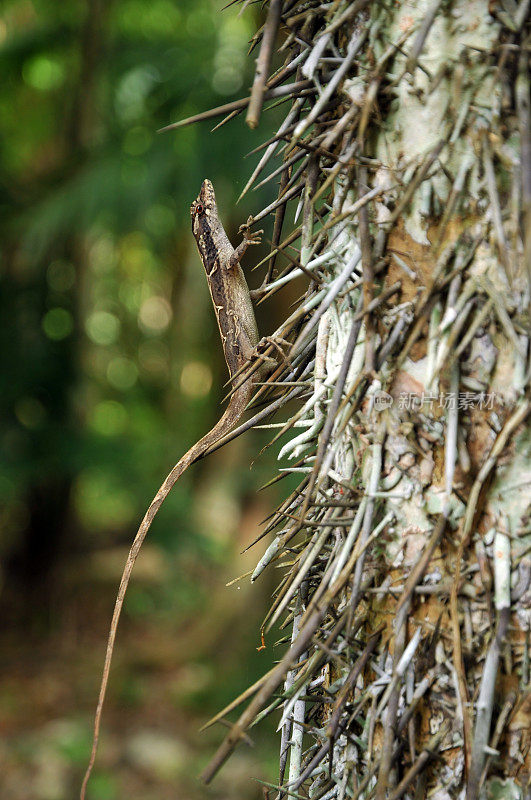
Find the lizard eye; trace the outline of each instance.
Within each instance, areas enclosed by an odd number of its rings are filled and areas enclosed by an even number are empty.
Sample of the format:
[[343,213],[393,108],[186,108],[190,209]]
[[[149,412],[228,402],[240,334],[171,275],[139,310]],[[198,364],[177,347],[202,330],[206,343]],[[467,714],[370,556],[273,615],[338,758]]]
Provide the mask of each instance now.
[[204,210],[204,206],[200,203],[197,203],[195,209],[196,214],[202,214]]

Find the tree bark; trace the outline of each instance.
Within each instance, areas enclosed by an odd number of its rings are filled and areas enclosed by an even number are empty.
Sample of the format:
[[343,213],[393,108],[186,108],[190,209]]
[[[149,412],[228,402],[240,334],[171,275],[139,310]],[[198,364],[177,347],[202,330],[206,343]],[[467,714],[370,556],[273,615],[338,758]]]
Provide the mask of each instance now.
[[[285,3],[280,17],[292,45],[306,43],[298,71],[316,87],[286,135],[291,162],[285,160],[282,187],[298,186],[303,210],[297,259],[291,255],[284,274],[314,276],[300,307],[276,333],[291,342],[288,366],[273,373],[276,385],[306,382],[301,407],[283,429],[304,428],[282,448],[279,457],[293,459],[304,480],[280,508],[267,530],[276,531],[252,578],[274,562],[289,562],[267,620],[269,626],[286,617],[293,630],[288,651],[258,689],[207,772],[210,779],[257,715],[279,708],[271,693],[282,692],[280,796],[386,798],[525,797],[529,771],[528,639],[529,635],[529,445],[524,426],[528,415],[529,345],[525,320],[529,294],[524,255],[529,249],[529,173],[527,51],[530,43],[524,7],[474,0],[407,2],[395,4],[355,2],[317,8]],[[298,36],[311,15],[315,33],[310,40]],[[272,293],[284,282],[273,276],[267,288]]]

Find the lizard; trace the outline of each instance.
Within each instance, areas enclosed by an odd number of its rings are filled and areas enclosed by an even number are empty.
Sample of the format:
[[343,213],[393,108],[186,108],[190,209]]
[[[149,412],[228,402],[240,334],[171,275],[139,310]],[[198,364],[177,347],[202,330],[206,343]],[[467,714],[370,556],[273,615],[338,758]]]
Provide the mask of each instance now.
[[[234,249],[220,219],[212,183],[205,178],[197,198],[190,207],[192,230],[204,268],[219,329],[225,358],[231,379],[242,370],[256,351],[259,339],[251,295],[240,262],[249,245],[259,244],[261,231],[251,233],[249,229],[251,218],[239,228],[244,240]],[[159,489],[145,514],[130,549],[120,582],[110,626],[99,694],[94,723],[92,747],[88,766],[82,784],[80,798],[84,800],[87,785],[95,760],[99,737],[102,711],[106,693],[118,624],[131,575],[139,552],[157,512],[177,481],[190,465],[203,456],[207,450],[232,430],[243,414],[250,400],[254,385],[260,379],[258,370],[235,389],[223,414],[213,428],[186,452],[172,469]]]

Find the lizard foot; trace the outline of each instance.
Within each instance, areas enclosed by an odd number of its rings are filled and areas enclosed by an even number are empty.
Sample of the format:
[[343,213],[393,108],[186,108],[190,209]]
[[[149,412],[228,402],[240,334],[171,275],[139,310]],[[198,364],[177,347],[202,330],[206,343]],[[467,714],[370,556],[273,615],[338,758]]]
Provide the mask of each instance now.
[[284,363],[291,371],[293,368],[291,363],[282,348],[282,345],[288,349],[291,347],[291,343],[281,337],[275,336],[265,336],[260,340],[255,349],[259,358],[270,363],[277,364],[277,360],[271,357],[260,354],[259,350],[266,347],[268,345],[272,346],[279,354],[281,359]]
[[265,231],[261,230],[254,232],[250,232],[250,226],[253,221],[253,217],[249,215],[247,222],[239,227],[239,233],[242,234],[247,245],[257,245],[261,243],[261,235]]

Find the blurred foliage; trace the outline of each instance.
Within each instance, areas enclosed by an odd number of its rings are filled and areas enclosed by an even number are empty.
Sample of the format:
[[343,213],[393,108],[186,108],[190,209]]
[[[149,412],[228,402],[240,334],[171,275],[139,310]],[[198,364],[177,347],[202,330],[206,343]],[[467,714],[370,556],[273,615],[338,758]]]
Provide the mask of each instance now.
[[[241,117],[213,134],[208,123],[161,135],[156,131],[171,122],[245,94],[251,78],[248,41],[256,23],[251,11],[239,17],[233,8],[223,12],[215,0],[4,0],[0,8],[0,123],[3,135],[0,156],[0,478],[2,646],[4,675],[0,689],[0,712],[8,738],[0,750],[1,796],[50,799],[76,796],[89,749],[89,737],[109,618],[126,549],[153,494],[179,456],[219,418],[226,372],[208,290],[190,230],[188,209],[204,177],[212,178],[230,238],[252,207],[234,204],[251,168],[241,156],[269,136],[267,115],[259,132],[248,131]],[[185,716],[213,714],[261,672],[270,652],[244,660],[261,618],[259,593],[243,609],[223,582],[251,565],[230,564],[230,556],[252,540],[268,506],[241,504],[248,491],[271,476],[264,461],[248,473],[249,443],[243,440],[199,464],[179,482],[161,511],[135,575],[121,628],[92,798],[174,797],[177,783],[193,798],[202,794],[195,778],[219,735],[217,731],[185,744],[198,725]],[[219,789],[225,798],[259,795],[247,785],[255,770],[246,761]],[[155,727],[161,741],[145,744]],[[167,775],[167,758],[178,770]],[[142,763],[150,752],[158,762]]]
[[[221,9],[211,0],[124,0],[57,3],[52,0],[5,0],[0,21],[0,116],[3,138],[0,160],[0,193],[2,240],[0,320],[2,443],[0,474],[4,554],[22,551],[26,564],[42,550],[41,568],[54,558],[51,551],[58,530],[68,531],[54,549],[90,547],[121,531],[127,539],[170,464],[219,416],[220,391],[209,391],[226,380],[216,337],[216,327],[198,258],[192,248],[188,209],[205,175],[215,180],[222,209],[230,210],[249,170],[241,156],[265,137],[248,131],[240,118],[212,134],[207,123],[160,136],[156,131],[165,124],[228,100],[248,86],[251,61],[246,55],[254,18]],[[178,519],[186,531],[189,476],[183,477],[160,516]],[[153,537],[174,539],[174,526],[157,525]],[[242,207],[232,219],[225,219],[231,235],[247,211]]]

